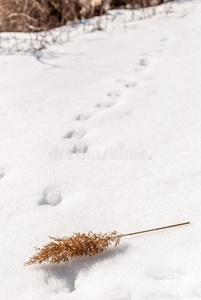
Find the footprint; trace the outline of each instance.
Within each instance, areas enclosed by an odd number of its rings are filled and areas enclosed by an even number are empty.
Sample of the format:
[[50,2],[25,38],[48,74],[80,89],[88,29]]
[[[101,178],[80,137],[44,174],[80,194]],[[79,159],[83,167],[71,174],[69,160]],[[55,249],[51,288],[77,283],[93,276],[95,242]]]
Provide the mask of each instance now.
[[78,121],[86,120],[90,118],[90,115],[88,114],[81,114],[77,115],[78,116],[74,119]]
[[53,186],[49,186],[44,190],[42,199],[40,200],[39,205],[44,205],[57,206],[62,201],[61,192],[56,188],[58,187]]
[[86,145],[74,145],[74,146],[71,151],[73,154],[82,154],[87,153],[88,149],[88,146]]
[[70,131],[63,137],[69,139],[73,137],[74,135],[74,131]]
[[115,91],[112,91],[107,94],[109,97],[115,98],[120,96],[120,94],[119,93]]
[[5,176],[5,172],[3,168],[1,166],[0,169],[0,179],[1,179]]
[[130,83],[126,83],[125,86],[125,87],[129,88],[132,87],[130,88],[135,87],[137,86],[137,83],[135,82],[128,82]]
[[139,64],[139,65],[144,66],[148,65],[148,63],[147,59],[140,59]]
[[115,104],[111,102],[100,102],[102,103],[98,103],[96,106],[96,107],[101,108],[109,108],[113,106]]
[[86,134],[86,130],[72,130],[68,132],[64,137],[64,139],[70,139],[72,138],[79,139],[83,138]]

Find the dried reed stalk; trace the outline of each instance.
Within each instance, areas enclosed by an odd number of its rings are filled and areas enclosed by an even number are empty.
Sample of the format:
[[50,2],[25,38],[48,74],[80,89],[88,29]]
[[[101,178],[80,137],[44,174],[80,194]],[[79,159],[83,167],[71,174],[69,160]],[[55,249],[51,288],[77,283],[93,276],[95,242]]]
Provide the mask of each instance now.
[[151,229],[133,233],[125,234],[119,234],[115,231],[108,233],[103,234],[101,233],[97,234],[93,234],[91,231],[87,234],[74,233],[74,235],[70,237],[58,238],[50,237],[53,241],[46,245],[42,248],[35,248],[37,252],[34,256],[31,257],[29,261],[25,263],[25,265],[40,264],[43,262],[56,263],[63,261],[68,261],[76,257],[87,256],[92,256],[98,253],[102,252],[108,248],[113,244],[116,246],[119,244],[121,238],[127,236],[139,234],[164,229],[190,224],[190,222],[186,222],[184,223],[176,224],[158,228]]

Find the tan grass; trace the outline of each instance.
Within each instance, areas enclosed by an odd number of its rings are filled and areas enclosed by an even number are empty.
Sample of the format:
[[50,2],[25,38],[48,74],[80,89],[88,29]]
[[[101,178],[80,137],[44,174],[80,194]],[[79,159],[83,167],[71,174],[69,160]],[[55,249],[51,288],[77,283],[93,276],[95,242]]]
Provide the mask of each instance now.
[[116,231],[105,234],[100,233],[98,234],[94,234],[90,231],[88,234],[84,234],[76,233],[70,237],[59,238],[49,237],[53,240],[42,248],[35,248],[37,252],[25,265],[40,264],[43,262],[58,263],[62,261],[68,261],[75,257],[88,256],[92,256],[98,253],[102,252],[108,248],[109,248],[113,243],[116,247],[119,243],[121,235],[118,235]]
[[108,233],[103,234],[101,233],[95,234],[90,231],[88,234],[75,233],[70,237],[59,238],[49,237],[53,240],[42,248],[35,248],[37,253],[29,259],[29,261],[25,263],[25,266],[30,265],[37,264],[41,264],[42,262],[57,263],[62,261],[66,262],[76,257],[87,256],[92,256],[102,252],[109,248],[112,245],[117,246],[119,243],[121,238],[127,236],[145,233],[174,227],[191,224],[189,221],[184,223],[176,224],[137,232],[125,234],[119,234],[115,231]]

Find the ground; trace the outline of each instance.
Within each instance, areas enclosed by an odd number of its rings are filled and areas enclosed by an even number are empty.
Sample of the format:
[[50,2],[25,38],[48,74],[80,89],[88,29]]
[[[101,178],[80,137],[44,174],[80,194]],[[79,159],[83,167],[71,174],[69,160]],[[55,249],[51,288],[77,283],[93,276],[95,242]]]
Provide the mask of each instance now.
[[[10,56],[2,55],[0,59],[0,203],[1,215],[0,272],[1,300],[8,300],[65,300],[104,300],[201,299],[201,239],[200,235],[201,153],[200,131],[201,121],[200,83],[201,79],[201,5],[200,1],[188,1],[184,4],[190,6],[189,13],[185,15],[180,14],[181,3],[176,3],[174,7],[179,12],[131,22],[124,22],[113,29],[79,34],[70,42],[49,47],[36,55],[15,54]],[[121,233],[126,233],[189,221],[190,225],[141,235],[122,238],[120,245],[92,258],[83,258],[59,265],[23,266],[35,252],[34,247],[40,247],[49,242],[49,236],[68,236],[75,232],[106,232],[116,230]]]

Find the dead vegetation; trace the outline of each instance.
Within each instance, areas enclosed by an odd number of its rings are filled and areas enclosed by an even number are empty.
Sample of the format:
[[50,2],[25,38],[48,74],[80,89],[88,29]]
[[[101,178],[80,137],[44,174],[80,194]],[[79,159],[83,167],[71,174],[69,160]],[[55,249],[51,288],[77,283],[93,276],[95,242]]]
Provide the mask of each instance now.
[[167,229],[180,226],[188,225],[191,223],[189,222],[182,223],[161,227],[135,232],[124,234],[119,234],[115,231],[108,233],[103,234],[101,233],[95,234],[90,231],[88,234],[75,233],[70,237],[58,238],[50,237],[53,241],[46,245],[42,248],[35,248],[37,253],[29,259],[29,261],[25,263],[25,266],[30,265],[36,264],[40,264],[44,262],[55,263],[70,261],[72,259],[76,257],[87,256],[93,256],[106,250],[113,244],[116,246],[120,243],[120,238],[135,235],[142,234],[155,231]]
[[63,261],[68,261],[76,257],[87,256],[92,256],[96,254],[104,251],[109,248],[113,243],[116,247],[119,243],[121,235],[118,235],[116,231],[111,233],[101,234],[103,233],[95,234],[91,233],[85,234],[76,233],[70,237],[59,238],[49,237],[53,240],[42,248],[35,248],[37,252],[25,265],[40,264],[43,262],[56,263]]
[[118,8],[124,6],[128,6],[132,8],[146,7],[160,4],[168,0],[5,0],[0,0],[0,32],[35,32],[46,31],[64,25],[68,22],[74,22],[78,20],[89,18],[102,15],[107,12],[111,8]]
[[76,0],[70,0],[72,1],[64,0],[61,1],[55,0],[8,0],[8,1],[0,0],[0,6],[1,10],[0,19],[0,32],[33,32],[46,31],[59,26],[64,25],[68,21],[72,21],[76,20],[79,16],[82,8],[80,2]]
[[99,15],[104,13],[109,8],[109,4],[110,0],[41,0],[0,0],[0,32],[36,32],[45,31],[64,25],[68,22],[73,22],[78,20],[92,17],[95,15]]

